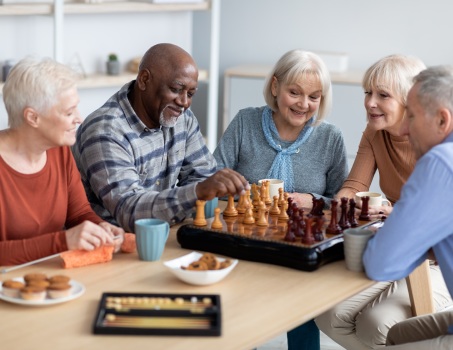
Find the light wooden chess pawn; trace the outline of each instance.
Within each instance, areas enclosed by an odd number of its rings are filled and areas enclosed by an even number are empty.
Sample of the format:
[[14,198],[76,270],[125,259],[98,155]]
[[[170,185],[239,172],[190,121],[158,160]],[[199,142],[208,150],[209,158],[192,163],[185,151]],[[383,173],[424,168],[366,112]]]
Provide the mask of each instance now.
[[223,225],[220,219],[220,207],[219,209],[218,207],[214,209],[214,219],[211,225],[211,228],[214,229],[222,229],[223,227]]
[[280,214],[280,210],[278,204],[278,196],[274,196],[273,199],[273,205],[270,210],[270,214],[271,216],[274,215],[278,216]]
[[250,190],[246,190],[246,194],[244,198],[244,208],[246,209],[248,204],[249,205],[252,206],[251,194],[251,190],[249,189]]
[[197,200],[196,203],[196,213],[193,223],[196,226],[206,226],[207,224],[206,218],[205,217],[205,210],[204,210],[206,203],[206,201],[202,200]]
[[244,214],[246,210],[246,206],[245,205],[247,200],[246,198],[247,194],[244,194],[239,197],[238,203],[236,207],[237,212],[240,214]]
[[249,205],[247,205],[247,206],[243,222],[245,224],[254,224],[255,222],[255,220],[253,214],[253,210],[251,206]]
[[288,213],[287,215],[288,203],[287,199],[283,201],[281,211],[279,217],[278,215],[279,221],[288,220],[289,218]]
[[269,226],[268,221],[266,217],[266,211],[267,209],[265,204],[262,200],[258,209],[258,218],[256,222],[256,225],[261,226]]
[[224,216],[236,216],[238,215],[238,211],[236,209],[234,205],[234,196],[230,195],[228,197],[228,203],[223,213]]

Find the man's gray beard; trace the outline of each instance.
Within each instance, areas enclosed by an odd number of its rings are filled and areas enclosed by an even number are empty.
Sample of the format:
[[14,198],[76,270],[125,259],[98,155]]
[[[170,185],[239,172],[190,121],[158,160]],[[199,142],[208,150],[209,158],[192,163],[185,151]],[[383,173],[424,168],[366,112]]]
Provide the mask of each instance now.
[[168,127],[170,128],[175,126],[179,117],[180,116],[183,114],[184,110],[181,110],[181,114],[180,115],[176,117],[171,116],[173,117],[166,118],[164,115],[164,111],[166,107],[165,107],[163,111],[161,112],[159,120],[160,125],[164,127]]

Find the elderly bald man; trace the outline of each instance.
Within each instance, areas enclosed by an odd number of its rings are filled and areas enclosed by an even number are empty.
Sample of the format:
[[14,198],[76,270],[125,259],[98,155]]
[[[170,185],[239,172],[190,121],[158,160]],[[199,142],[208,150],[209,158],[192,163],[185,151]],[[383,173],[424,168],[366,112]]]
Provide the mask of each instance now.
[[192,212],[197,199],[210,200],[215,197],[240,194],[249,188],[248,182],[238,173],[229,169],[216,170],[216,161],[205,145],[197,119],[189,108],[198,86],[198,68],[191,55],[177,45],[162,43],[150,48],[143,56],[136,79],[126,84],[106,101],[104,105],[89,115],[78,129],[76,142],[73,151],[90,203],[97,214],[107,221],[119,225],[129,231],[134,231],[134,220],[151,217],[163,219],[172,223],[181,221]]

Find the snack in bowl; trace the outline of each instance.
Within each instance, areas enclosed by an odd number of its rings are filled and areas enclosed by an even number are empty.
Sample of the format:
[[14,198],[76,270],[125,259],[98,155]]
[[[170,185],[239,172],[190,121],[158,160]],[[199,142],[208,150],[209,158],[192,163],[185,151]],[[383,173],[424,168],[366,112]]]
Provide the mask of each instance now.
[[[184,282],[195,285],[209,285],[220,281],[230,273],[238,263],[238,259],[230,259],[217,257],[210,253],[203,253],[193,252],[191,253],[176,259],[164,262],[164,265],[177,277]],[[209,265],[212,269],[209,269]]]
[[198,260],[191,263],[186,267],[187,266],[181,266],[182,269],[193,270],[216,270],[225,268],[231,265],[231,261],[228,259],[224,260],[221,262],[216,258],[214,254],[210,253],[203,253],[203,254]]
[[7,280],[2,283],[2,293],[6,296],[15,298],[20,297],[20,290],[25,287],[25,284],[19,281],[13,280],[9,279],[11,280]]

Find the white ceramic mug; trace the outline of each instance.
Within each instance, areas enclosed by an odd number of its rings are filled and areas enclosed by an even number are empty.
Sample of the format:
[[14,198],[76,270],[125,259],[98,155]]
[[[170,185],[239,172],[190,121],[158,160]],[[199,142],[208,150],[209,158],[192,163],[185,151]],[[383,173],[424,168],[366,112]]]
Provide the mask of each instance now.
[[282,188],[284,191],[284,182],[283,180],[275,179],[263,179],[258,181],[258,183],[261,187],[262,182],[267,181],[269,181],[269,195],[271,200],[272,200],[274,196],[279,196],[279,188]]
[[386,205],[390,206],[391,205],[389,201],[387,199],[383,198],[381,194],[380,193],[372,192],[357,192],[355,195],[355,200],[358,205],[361,206],[361,198],[365,196],[369,196],[369,200],[368,205],[371,206],[379,206]]

